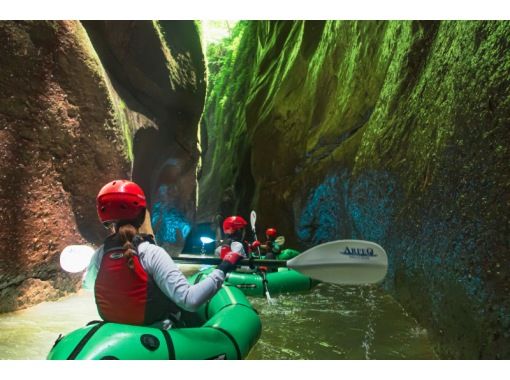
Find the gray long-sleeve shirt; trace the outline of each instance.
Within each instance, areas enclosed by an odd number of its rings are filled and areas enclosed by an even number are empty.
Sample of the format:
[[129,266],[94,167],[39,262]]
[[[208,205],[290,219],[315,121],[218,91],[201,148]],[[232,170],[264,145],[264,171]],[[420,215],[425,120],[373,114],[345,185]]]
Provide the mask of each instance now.
[[[162,248],[148,242],[143,242],[138,247],[138,255],[142,266],[145,270],[155,281],[164,294],[177,304],[181,308],[188,311],[195,311],[201,305],[212,297],[222,285],[225,279],[225,274],[220,270],[214,270],[209,276],[199,283],[192,285],[189,284],[186,278],[166,251]],[[93,255],[84,279],[83,287],[87,289],[94,289],[95,282],[104,253],[103,245]]]

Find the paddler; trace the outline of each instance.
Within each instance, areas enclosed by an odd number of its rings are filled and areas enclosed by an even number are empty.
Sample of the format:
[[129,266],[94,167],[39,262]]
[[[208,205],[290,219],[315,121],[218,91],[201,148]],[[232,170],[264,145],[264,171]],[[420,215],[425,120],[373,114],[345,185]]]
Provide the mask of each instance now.
[[194,319],[192,312],[215,295],[222,285],[228,272],[234,269],[242,254],[227,249],[223,252],[221,264],[204,281],[191,285],[166,251],[155,244],[151,235],[141,234],[140,229],[146,216],[146,198],[144,192],[136,183],[125,180],[115,180],[103,186],[97,197],[97,210],[100,221],[113,231],[95,253],[89,266],[85,280],[86,287],[94,288],[96,304],[100,316],[104,321],[138,325],[151,325],[163,328],[169,328],[174,324],[183,325]]
[[262,244],[257,240],[250,244],[245,240],[246,228],[248,225],[247,221],[242,216],[230,216],[224,219],[222,226],[225,237],[221,244],[221,245],[216,248],[215,253],[218,256],[223,259],[228,252],[236,252],[245,258],[249,257],[254,250]]
[[265,233],[266,237],[266,242],[259,247],[265,252],[265,259],[276,259],[278,254],[280,254],[281,250],[281,246],[276,242],[277,236],[277,230],[271,227],[266,229]]

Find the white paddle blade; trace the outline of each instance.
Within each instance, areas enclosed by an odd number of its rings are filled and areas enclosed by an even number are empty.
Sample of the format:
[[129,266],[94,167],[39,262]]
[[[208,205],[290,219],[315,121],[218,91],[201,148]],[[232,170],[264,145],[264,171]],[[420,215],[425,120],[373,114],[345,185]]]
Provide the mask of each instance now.
[[212,238],[205,236],[201,237],[200,236],[200,241],[204,244],[209,244],[215,241]]
[[253,210],[252,210],[250,215],[250,219],[252,230],[255,230],[256,220],[256,212]]
[[63,270],[70,273],[77,273],[85,270],[88,266],[95,251],[92,247],[85,245],[72,245],[64,248],[60,255],[60,264]]
[[330,283],[346,285],[357,285],[372,284],[380,282],[385,278],[387,272],[388,260],[386,253],[382,247],[375,243],[366,241],[356,240],[339,240],[322,244],[314,247],[306,251],[287,262],[288,267],[317,280]]
[[242,243],[235,241],[233,241],[230,248],[232,252],[243,254],[244,252],[244,248]]

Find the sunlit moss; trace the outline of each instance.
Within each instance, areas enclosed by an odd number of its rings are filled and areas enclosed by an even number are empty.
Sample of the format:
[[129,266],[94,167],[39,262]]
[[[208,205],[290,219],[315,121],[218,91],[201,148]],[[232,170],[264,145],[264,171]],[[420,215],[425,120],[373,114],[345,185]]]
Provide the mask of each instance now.
[[71,35],[77,39],[78,44],[83,48],[86,53],[82,56],[83,61],[89,68],[96,77],[98,85],[102,87],[110,95],[108,99],[111,114],[117,125],[105,125],[104,128],[107,129],[114,128],[115,134],[122,138],[124,156],[131,162],[133,161],[132,142],[132,132],[124,111],[125,105],[117,95],[111,84],[98,56],[86,32],[80,22],[68,24],[73,28],[74,33]]
[[[247,59],[249,53],[256,51],[252,43],[248,44],[243,36],[250,24],[244,20],[234,26],[230,36],[215,43],[208,43],[207,48],[208,78],[208,87],[204,115],[202,119],[202,128],[206,128],[209,141],[207,156],[204,166],[200,189],[209,188],[218,188],[219,184],[223,187],[229,186],[229,169],[221,165],[221,158],[234,154],[234,149],[239,146],[239,135],[245,131],[245,118],[242,112],[245,107],[231,107],[232,102],[239,102],[243,104],[247,101],[240,93],[242,89],[247,87],[251,77],[253,66],[247,65],[237,65],[236,62],[242,62]],[[225,139],[227,133],[234,133],[229,138]],[[202,196],[198,198],[202,203],[206,198]]]
[[[507,166],[510,150],[502,141],[508,141],[510,23],[469,21],[389,21],[259,21],[247,25],[237,48],[227,61],[219,61],[205,116],[211,138],[206,184],[210,185],[215,177],[221,180],[214,189],[218,195],[228,188],[234,188],[237,204],[253,204],[264,217],[273,217],[308,244],[351,236],[378,240],[393,253],[387,285],[412,312],[438,332],[441,352],[447,357],[498,357],[505,342],[500,333],[510,322],[505,292],[487,290],[508,288],[507,282],[491,268],[506,258],[503,226],[508,219],[502,194],[510,185]],[[465,342],[467,346],[456,349],[459,341]],[[458,328],[458,318],[463,318],[462,328]]]
[[168,46],[167,41],[165,35],[165,29],[161,26],[159,21],[152,21],[153,25],[157,35],[159,38],[161,45],[162,52],[165,58],[165,64],[168,70],[169,75],[168,77],[168,81],[172,89],[175,90],[176,87],[173,81],[174,80],[180,77],[178,71],[178,66]]
[[130,126],[130,124],[126,115],[127,110],[124,102],[119,97],[115,96],[115,100],[113,102],[116,111],[115,114],[116,119],[122,131],[123,139],[125,146],[124,151],[126,155],[128,160],[132,163],[134,159],[133,150],[133,132]]

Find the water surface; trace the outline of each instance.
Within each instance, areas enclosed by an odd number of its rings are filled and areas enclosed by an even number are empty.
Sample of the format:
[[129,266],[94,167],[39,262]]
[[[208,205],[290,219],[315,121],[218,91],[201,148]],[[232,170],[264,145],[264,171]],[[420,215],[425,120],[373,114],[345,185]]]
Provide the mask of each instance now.
[[350,287],[327,284],[321,284],[310,292],[303,294],[278,295],[276,305],[269,306],[265,299],[250,299],[261,316],[263,328],[261,337],[247,359],[427,359],[437,359],[427,335],[427,331],[417,324],[394,299],[376,287]]
[[[263,328],[261,337],[246,359],[436,359],[426,332],[389,296],[377,288],[353,287],[322,284],[306,294],[287,294],[274,297],[276,305],[269,305],[264,298],[249,298],[260,314]],[[65,334],[93,320],[99,319],[91,292],[83,290],[77,294],[55,302],[46,302],[26,310],[0,315],[0,359],[44,359],[60,333]]]

